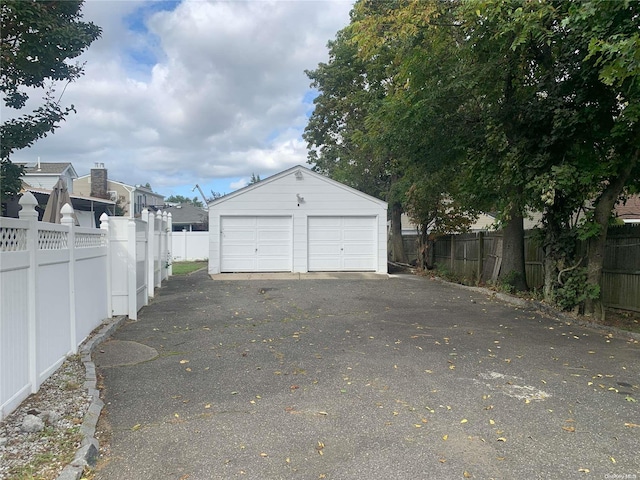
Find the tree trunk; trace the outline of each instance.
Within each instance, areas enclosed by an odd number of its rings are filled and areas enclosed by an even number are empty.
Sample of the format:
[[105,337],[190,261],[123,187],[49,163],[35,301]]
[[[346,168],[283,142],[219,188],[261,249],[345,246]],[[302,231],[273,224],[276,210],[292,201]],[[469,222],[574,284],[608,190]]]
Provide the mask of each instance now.
[[503,231],[502,263],[499,275],[499,279],[513,286],[516,291],[523,291],[527,290],[524,249],[524,223],[523,216],[518,207],[512,206],[509,215],[509,220]]
[[391,210],[391,260],[400,263],[408,263],[407,256],[404,247],[402,236],[401,218],[402,212],[402,208],[400,203],[392,203]]
[[[599,232],[596,236],[590,238],[588,242],[587,259],[587,282],[592,285],[601,285],[602,272],[608,228],[611,213],[633,169],[637,162],[640,151],[636,150],[634,156],[622,168],[618,176],[610,181],[606,188],[595,203],[594,220],[600,227]],[[585,315],[591,316],[597,320],[604,320],[605,314],[602,302],[602,291],[597,299],[587,299],[585,303]]]

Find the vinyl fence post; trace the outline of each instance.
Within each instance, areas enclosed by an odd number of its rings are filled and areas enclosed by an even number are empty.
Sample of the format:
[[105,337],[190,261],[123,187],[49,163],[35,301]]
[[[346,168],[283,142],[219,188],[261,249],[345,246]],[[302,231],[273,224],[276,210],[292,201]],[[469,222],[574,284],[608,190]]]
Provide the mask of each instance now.
[[68,265],[69,277],[69,309],[70,316],[69,320],[70,324],[70,350],[72,354],[77,353],[77,329],[76,306],[75,263],[75,222],[73,217],[74,209],[70,204],[66,203],[61,208],[62,219],[60,223],[68,228],[67,246],[69,253],[69,261]]
[[27,232],[27,250],[29,254],[28,287],[28,323],[27,327],[28,343],[28,375],[32,393],[37,393],[39,386],[38,382],[37,361],[37,311],[36,307],[37,295],[37,284],[36,280],[37,270],[38,235],[38,213],[35,209],[38,203],[34,195],[30,192],[24,193],[19,202],[22,208],[19,213],[19,218],[29,221]]
[[109,216],[104,212],[100,217],[100,229],[104,232],[103,241],[106,245],[106,250],[107,254],[106,257],[107,295],[107,311],[110,318],[113,317],[112,281],[112,255],[110,237],[110,233]]
[[136,251],[136,226],[135,219],[130,219],[128,222],[128,238],[127,247],[128,255],[127,282],[128,286],[127,290],[128,306],[128,315],[130,319],[137,320],[137,292],[136,269],[137,264]]
[[167,229],[168,223],[167,214],[166,210],[162,213],[161,234],[162,243],[161,252],[161,281],[168,278],[168,267],[169,263],[168,252],[168,233]]
[[168,212],[167,219],[167,234],[168,238],[167,257],[168,264],[167,275],[169,277],[173,275],[172,268],[173,259],[172,255],[173,249],[173,242],[172,219],[172,214]]
[[158,251],[153,253],[157,255],[157,268],[158,272],[157,281],[156,283],[154,275],[154,286],[160,289],[163,276],[162,269],[163,271],[163,248],[162,225],[162,212],[159,210],[156,215],[155,229],[155,234],[157,237],[157,244],[154,248]]
[[155,264],[154,259],[154,235],[155,215],[146,208],[143,211],[143,218],[147,223],[146,227],[147,249],[147,263],[146,278],[145,280],[147,288],[147,294],[148,298],[154,298],[154,288],[155,284],[154,275]]

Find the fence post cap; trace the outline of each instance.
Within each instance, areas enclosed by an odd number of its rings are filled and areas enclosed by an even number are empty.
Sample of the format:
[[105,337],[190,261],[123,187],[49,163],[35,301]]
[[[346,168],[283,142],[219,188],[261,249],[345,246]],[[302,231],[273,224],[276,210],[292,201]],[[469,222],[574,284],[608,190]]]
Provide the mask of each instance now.
[[65,203],[60,210],[62,215],[61,221],[60,219],[61,224],[74,224],[75,222],[72,215],[73,215],[74,211],[73,207],[68,203]]
[[99,218],[100,222],[108,222],[109,218],[109,216],[105,213],[103,213]]
[[19,217],[24,219],[29,218],[34,218],[37,220],[39,215],[36,209],[38,202],[34,195],[28,191],[23,194],[18,202],[20,206]]

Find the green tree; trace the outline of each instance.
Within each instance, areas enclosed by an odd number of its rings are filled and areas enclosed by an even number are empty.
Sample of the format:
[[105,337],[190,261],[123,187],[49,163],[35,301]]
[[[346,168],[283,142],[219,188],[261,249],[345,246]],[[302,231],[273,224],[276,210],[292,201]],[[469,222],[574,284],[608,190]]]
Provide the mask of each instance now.
[[376,197],[385,199],[390,205],[391,240],[390,253],[394,261],[407,262],[401,235],[402,193],[398,186],[402,179],[403,159],[394,156],[390,144],[384,139],[376,136],[376,125],[372,121],[372,113],[382,106],[382,102],[392,86],[392,79],[388,71],[390,57],[384,52],[373,61],[358,57],[358,46],[353,42],[351,26],[337,33],[335,40],[328,43],[330,62],[320,64],[316,70],[306,72],[312,82],[312,86],[320,91],[314,102],[315,108],[303,135],[309,147],[309,163],[313,164],[315,170]]
[[[11,166],[10,156],[14,151],[31,146],[34,142],[54,132],[61,122],[75,109],[73,105],[66,107],[60,106],[60,98],[55,98],[55,82],[72,82],[83,74],[83,65],[67,61],[80,55],[95,40],[101,35],[101,29],[90,22],[82,22],[81,10],[83,2],[79,0],[46,1],[1,0],[0,5],[0,55],[2,66],[0,73],[0,91],[2,91],[4,106],[18,111],[18,116],[3,121],[0,127],[0,153],[2,184],[2,196],[14,194],[19,190],[19,177],[23,172]],[[29,98],[28,89],[45,89],[43,104],[30,113],[20,113]]]
[[252,173],[248,185],[251,185],[257,183],[261,181],[260,175],[259,174],[257,175],[254,173]]

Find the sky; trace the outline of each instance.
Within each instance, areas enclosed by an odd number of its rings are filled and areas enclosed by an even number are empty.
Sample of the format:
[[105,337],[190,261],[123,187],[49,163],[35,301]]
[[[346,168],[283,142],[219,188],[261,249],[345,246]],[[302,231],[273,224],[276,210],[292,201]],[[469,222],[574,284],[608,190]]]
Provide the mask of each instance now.
[[[328,61],[327,42],[335,38],[336,32],[348,24],[352,0],[149,1],[87,0],[82,9],[84,19],[102,27],[103,33],[78,60],[86,63],[84,76],[65,87],[61,103],[75,106],[77,113],[71,114],[55,133],[12,155],[15,162],[71,162],[79,176],[87,174],[96,163],[103,163],[110,179],[134,185],[150,183],[153,190],[164,195],[200,196],[195,188],[197,183],[208,197],[211,191],[224,194],[245,186],[253,173],[265,178],[295,165],[308,165],[306,144],[301,137],[313,108],[313,100],[316,96],[304,71],[316,69],[319,63]],[[37,92],[31,99],[39,100],[44,92]],[[58,96],[65,85],[57,86]]]

